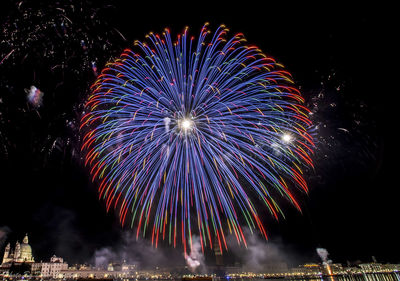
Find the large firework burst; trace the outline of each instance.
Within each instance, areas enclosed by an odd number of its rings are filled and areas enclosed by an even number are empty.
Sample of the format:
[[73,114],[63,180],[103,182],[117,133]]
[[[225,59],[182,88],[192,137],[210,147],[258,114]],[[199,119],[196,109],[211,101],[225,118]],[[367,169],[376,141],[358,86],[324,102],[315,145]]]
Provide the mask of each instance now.
[[267,237],[259,214],[268,211],[277,219],[282,213],[277,202],[278,197],[285,197],[299,209],[301,209],[293,194],[294,189],[308,190],[301,170],[303,166],[312,166],[311,156],[313,144],[309,131],[311,123],[299,91],[295,88],[290,74],[272,58],[265,55],[257,47],[247,45],[242,33],[227,39],[227,29],[222,25],[212,35],[204,25],[197,40],[189,37],[187,27],[174,43],[168,29],[161,35],[150,33],[147,37],[147,43],[135,42],[138,52],[126,49],[118,60],[108,64],[94,84],[86,104],[88,112],[82,117],[81,128],[84,132],[82,149],[86,151],[85,163],[89,166],[93,180],[99,181],[99,196],[105,200],[107,208],[116,208],[119,212],[121,223],[125,224],[129,219],[131,227],[135,227],[137,235],[149,233],[156,246],[160,238],[175,246],[178,239],[182,241],[186,252],[187,244],[195,233],[199,235],[202,246],[211,245],[216,241],[221,249],[226,248],[225,232],[233,233],[239,242],[246,243],[242,229],[244,224],[251,229],[257,228]]

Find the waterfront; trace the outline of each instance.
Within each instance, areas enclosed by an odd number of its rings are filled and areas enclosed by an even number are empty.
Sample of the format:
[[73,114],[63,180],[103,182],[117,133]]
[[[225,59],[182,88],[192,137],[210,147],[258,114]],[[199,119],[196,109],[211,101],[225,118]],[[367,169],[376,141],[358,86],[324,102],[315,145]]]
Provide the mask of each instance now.
[[81,281],[94,280],[105,280],[109,281],[113,280],[117,281],[139,281],[143,280],[152,281],[165,280],[180,281],[184,280],[203,281],[209,281],[207,280],[215,281],[219,280],[221,281],[225,280],[240,281],[275,281],[279,280],[284,281],[400,281],[400,277],[399,272],[378,273],[349,274],[341,275],[335,275],[327,276],[329,275],[313,276],[301,276],[279,277],[268,277],[264,278],[260,277],[255,278],[241,277],[230,277],[228,276],[221,278],[213,276],[207,276],[203,275],[199,276],[194,276],[183,278],[120,278],[104,278],[100,279],[88,278],[66,278],[62,279],[50,278],[42,278],[23,276],[3,277],[2,280],[39,280],[58,281],[63,280],[68,281],[77,280]]

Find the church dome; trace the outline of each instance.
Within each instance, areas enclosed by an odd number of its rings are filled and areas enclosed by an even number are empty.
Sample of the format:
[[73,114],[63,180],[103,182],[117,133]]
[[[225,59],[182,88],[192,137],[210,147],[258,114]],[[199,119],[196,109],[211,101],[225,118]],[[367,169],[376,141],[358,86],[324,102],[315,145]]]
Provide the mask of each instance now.
[[32,250],[30,245],[28,244],[21,244],[21,257],[26,256],[31,256],[32,254]]
[[28,238],[27,234],[23,240],[23,241],[20,245],[20,259],[23,261],[33,261],[32,253],[32,249],[30,245],[28,243]]
[[15,245],[14,249],[12,251],[10,244],[7,245],[4,252],[3,260],[3,264],[8,263],[6,264],[15,263],[22,263],[26,262],[30,263],[34,262],[34,259],[32,255],[32,249],[30,245],[28,243],[28,236],[26,235],[23,240],[22,243],[16,242]]

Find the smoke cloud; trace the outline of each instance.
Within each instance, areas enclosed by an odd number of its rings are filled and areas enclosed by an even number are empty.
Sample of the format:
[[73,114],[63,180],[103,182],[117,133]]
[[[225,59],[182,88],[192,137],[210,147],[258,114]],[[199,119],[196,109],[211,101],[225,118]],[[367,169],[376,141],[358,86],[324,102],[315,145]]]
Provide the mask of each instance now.
[[195,272],[198,267],[202,272],[204,269],[204,256],[202,252],[201,247],[200,238],[197,236],[193,236],[192,239],[191,251],[190,254],[185,256],[186,263],[191,271]]
[[95,251],[93,258],[93,262],[96,267],[104,267],[113,262],[119,263],[124,261],[129,264],[135,264],[140,269],[168,266],[184,266],[184,259],[179,251],[174,249],[169,248],[165,249],[161,247],[157,248],[151,245],[150,241],[140,238],[136,239],[136,235],[131,231],[123,232],[121,241],[118,245],[111,247],[104,247]]
[[330,264],[332,261],[328,259],[328,255],[329,255],[328,251],[324,248],[317,248],[316,250],[324,265],[325,264]]
[[6,240],[8,235],[11,231],[9,227],[5,226],[1,226],[3,227],[0,227],[0,249],[3,245],[3,244]]
[[235,256],[241,260],[236,260],[241,263],[243,271],[263,272],[267,271],[271,272],[276,271],[284,271],[287,267],[287,263],[296,263],[295,260],[297,260],[296,255],[287,249],[286,245],[279,240],[273,241],[265,241],[265,239],[261,238],[256,234],[252,234],[248,228],[244,228],[244,233],[247,243],[247,247],[238,244],[235,237],[229,236],[227,240],[229,250],[232,251]]
[[119,258],[116,253],[111,250],[113,249],[107,248],[103,248],[101,249],[96,251],[94,255],[94,264],[96,267],[100,267],[102,268],[106,267],[109,263],[119,261]]

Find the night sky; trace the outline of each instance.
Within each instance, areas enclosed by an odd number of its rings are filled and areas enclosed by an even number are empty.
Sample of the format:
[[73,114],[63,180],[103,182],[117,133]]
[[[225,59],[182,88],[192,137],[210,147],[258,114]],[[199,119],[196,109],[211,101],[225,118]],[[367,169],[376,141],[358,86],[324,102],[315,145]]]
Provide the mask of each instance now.
[[[0,231],[0,245],[2,249],[6,241],[22,240],[25,233],[29,234],[30,242],[37,260],[47,260],[53,253],[62,256],[70,263],[92,261],[95,251],[104,248],[120,247],[126,231],[112,212],[106,213],[103,202],[98,200],[96,185],[90,182],[88,169],[81,162],[78,120],[89,87],[95,80],[92,62],[101,70],[106,62],[118,56],[126,48],[131,48],[134,40],[142,40],[149,31],[160,32],[167,26],[175,36],[186,26],[190,26],[190,34],[196,36],[204,23],[209,21],[211,31],[223,23],[234,33],[243,32],[249,43],[259,46],[264,52],[281,62],[293,76],[313,114],[312,120],[318,128],[315,138],[317,145],[314,157],[315,169],[307,172],[306,178],[311,191],[301,199],[303,214],[288,204],[282,203],[287,218],[278,222],[267,216],[264,218],[271,245],[276,245],[293,264],[319,261],[315,248],[320,247],[326,248],[334,262],[371,261],[371,255],[383,262],[400,262],[398,236],[398,181],[393,181],[395,176],[391,160],[394,156],[388,139],[386,106],[388,99],[376,74],[381,70],[383,52],[381,45],[385,23],[371,7],[350,8],[345,6],[307,7],[289,7],[289,3],[280,5],[241,3],[218,6],[197,2],[198,7],[161,5],[149,2],[134,6],[118,1],[102,1],[84,2],[71,0],[57,3],[33,1],[8,2],[1,11],[0,80],[0,171],[1,178]],[[42,106],[36,109],[27,103],[25,90],[34,85],[44,92]],[[166,246],[162,253],[169,252]]]

